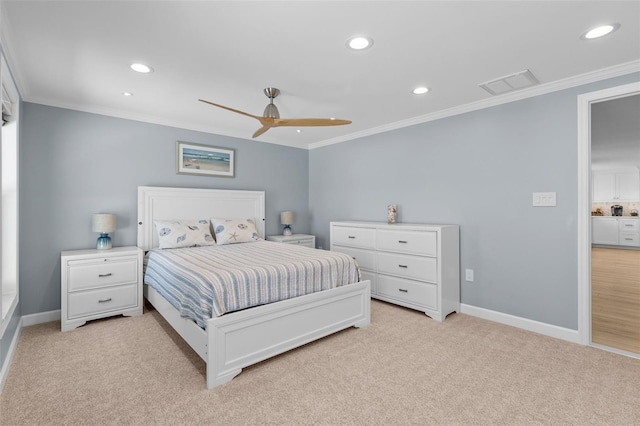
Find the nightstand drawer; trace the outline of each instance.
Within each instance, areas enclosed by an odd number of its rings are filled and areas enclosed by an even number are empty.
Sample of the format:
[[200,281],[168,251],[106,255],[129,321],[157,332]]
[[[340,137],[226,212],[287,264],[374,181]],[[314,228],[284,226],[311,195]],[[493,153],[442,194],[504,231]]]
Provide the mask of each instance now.
[[388,230],[378,230],[376,238],[376,246],[378,250],[392,251],[396,252],[414,254],[418,255],[433,256],[437,256],[437,236],[436,232],[422,232],[410,231]]
[[400,255],[389,253],[378,252],[378,272],[381,273],[396,275],[407,278],[435,283],[437,282],[437,260],[434,258],[405,255]]
[[307,238],[288,241],[287,242],[288,244],[306,246],[304,247],[314,248],[315,241],[315,238],[311,237],[313,238]]
[[138,285],[136,283],[119,286],[71,293],[68,294],[67,319],[72,319],[84,316],[92,315],[127,308],[133,308],[138,306]]
[[333,240],[331,242],[332,244],[347,245],[349,246],[375,249],[375,240],[376,230],[371,228],[344,227],[338,226],[334,226],[333,231],[331,236]]
[[437,285],[418,282],[400,278],[382,275],[378,275],[377,291],[380,296],[385,296],[434,310],[438,310],[438,293]]
[[80,260],[68,262],[68,290],[69,292],[93,288],[131,283],[136,283],[138,279],[138,270],[137,257],[130,258],[105,258],[98,261],[94,260]]

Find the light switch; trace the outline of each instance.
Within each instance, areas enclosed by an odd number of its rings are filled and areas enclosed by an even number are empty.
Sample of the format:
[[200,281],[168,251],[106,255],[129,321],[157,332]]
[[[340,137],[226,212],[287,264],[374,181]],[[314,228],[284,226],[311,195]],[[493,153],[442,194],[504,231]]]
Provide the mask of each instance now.
[[556,192],[533,192],[533,206],[548,207],[552,207],[556,206]]
[[469,282],[473,282],[474,280],[474,273],[473,269],[465,269],[465,280]]

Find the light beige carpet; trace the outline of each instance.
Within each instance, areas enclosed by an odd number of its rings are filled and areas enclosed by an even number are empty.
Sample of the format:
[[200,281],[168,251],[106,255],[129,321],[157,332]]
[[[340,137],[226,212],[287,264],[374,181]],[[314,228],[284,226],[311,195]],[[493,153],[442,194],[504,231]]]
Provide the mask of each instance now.
[[162,425],[303,424],[393,425],[408,424],[499,424],[512,425],[549,424],[640,425],[640,361],[588,347],[573,344],[461,314],[453,314],[440,324],[424,314],[373,300],[371,326],[361,329],[352,328],[246,369],[230,383],[209,391],[205,386],[205,365],[152,309],[141,317],[131,318],[118,317],[92,322],[72,332],[61,333],[57,322],[24,328],[0,401],[0,425],[103,425],[154,424]]

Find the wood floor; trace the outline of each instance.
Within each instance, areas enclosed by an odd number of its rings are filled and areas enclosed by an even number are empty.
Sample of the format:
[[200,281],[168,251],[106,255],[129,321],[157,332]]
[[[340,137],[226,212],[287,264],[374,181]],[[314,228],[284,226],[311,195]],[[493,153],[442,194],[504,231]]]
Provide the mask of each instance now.
[[592,342],[640,354],[640,250],[629,250],[606,248],[592,248],[591,306],[592,326]]

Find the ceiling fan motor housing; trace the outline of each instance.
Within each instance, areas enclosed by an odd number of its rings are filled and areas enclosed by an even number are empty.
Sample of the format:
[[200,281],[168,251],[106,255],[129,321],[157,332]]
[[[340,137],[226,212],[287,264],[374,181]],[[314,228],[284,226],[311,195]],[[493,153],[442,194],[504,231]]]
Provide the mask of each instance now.
[[280,118],[279,112],[276,106],[273,102],[273,99],[279,95],[280,91],[278,88],[265,88],[264,91],[265,95],[270,99],[270,103],[266,106],[263,115],[265,117],[273,118],[277,119]]

